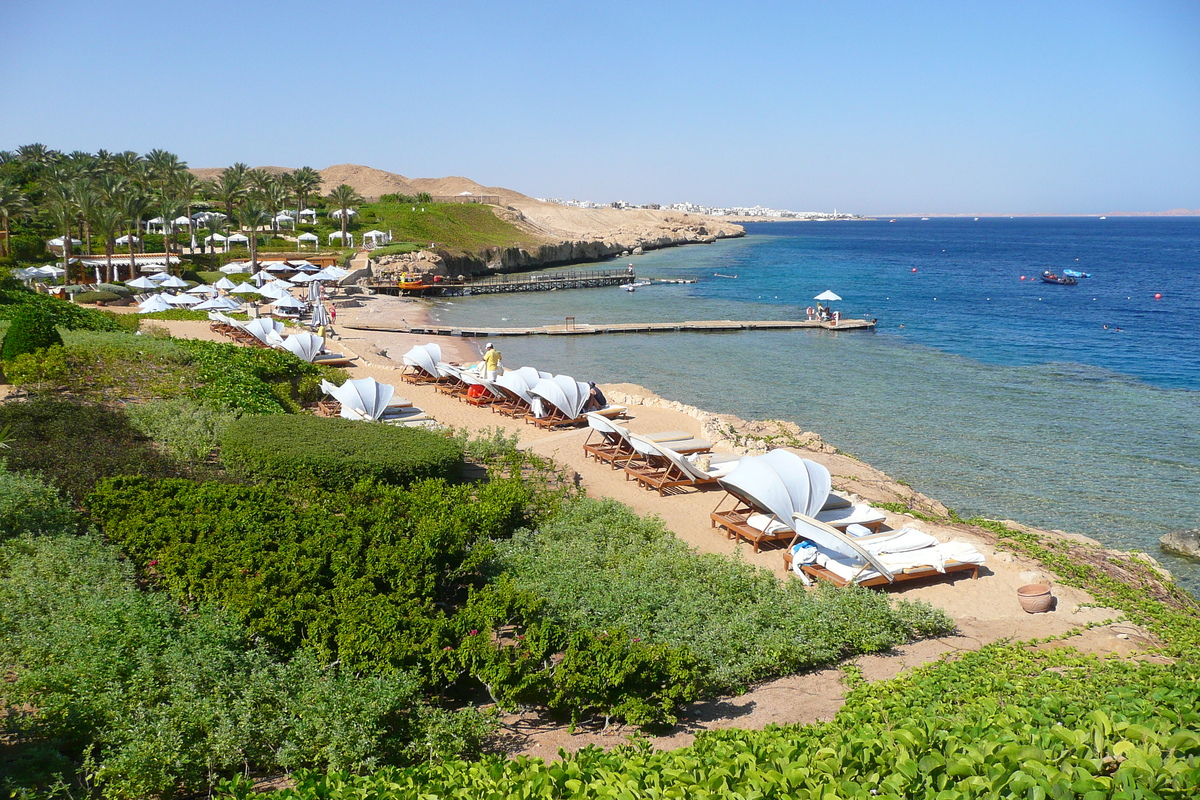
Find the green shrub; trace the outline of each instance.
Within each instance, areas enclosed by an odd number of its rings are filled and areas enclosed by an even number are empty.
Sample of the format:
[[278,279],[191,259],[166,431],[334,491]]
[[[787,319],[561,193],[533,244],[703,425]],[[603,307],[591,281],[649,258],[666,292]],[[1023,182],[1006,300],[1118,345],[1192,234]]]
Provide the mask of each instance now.
[[897,603],[894,607],[886,595],[858,588],[806,592],[797,582],[780,583],[773,575],[734,559],[692,552],[656,519],[643,519],[615,501],[584,500],[569,504],[535,531],[523,531],[498,546],[498,567],[508,571],[517,586],[548,599],[552,617],[572,628],[623,629],[644,640],[690,651],[700,662],[707,685],[717,691],[737,691],[757,681],[835,662],[850,655],[883,651],[921,636],[939,635],[954,629],[948,616],[924,604]]
[[55,325],[65,330],[117,331],[121,329],[114,314],[84,307],[47,295],[40,294],[22,288],[0,291],[0,318],[10,319],[21,309],[30,306],[38,307],[48,313]]
[[120,411],[67,399],[42,398],[26,402],[10,402],[0,405],[0,428],[11,425],[14,439],[6,456],[11,468],[22,471],[35,471],[50,483],[77,501],[81,501],[99,480],[113,475],[140,475],[163,477],[179,473],[179,467],[153,447],[128,421]]
[[439,481],[424,481],[406,489],[364,484],[349,492],[308,491],[291,495],[278,484],[248,486],[139,478],[119,478],[102,482],[88,500],[88,510],[106,534],[143,567],[152,567],[158,581],[181,601],[220,603],[271,644],[290,653],[302,645],[312,646],[324,657],[356,669],[381,670],[409,667],[422,668],[428,653],[441,646],[447,617],[461,604],[464,588],[479,580],[479,568],[492,552],[491,539],[505,537],[525,523],[529,491],[517,480],[497,480],[481,486],[451,486]]
[[4,374],[8,381],[15,386],[34,392],[56,388],[68,380],[71,375],[66,348],[61,345],[56,345],[45,349],[19,355],[4,365]]
[[462,451],[454,441],[444,436],[423,430],[333,418],[298,416],[246,416],[228,426],[221,442],[221,457],[227,468],[236,475],[261,482],[297,481],[328,489],[347,489],[364,478],[394,485],[404,485],[426,478],[457,478],[461,473]]
[[46,310],[38,306],[30,304],[19,309],[12,317],[0,349],[0,360],[9,362],[21,355],[63,344],[62,339],[55,326],[54,320]]
[[[79,770],[77,781],[107,798],[172,797],[181,790],[200,793],[222,778],[246,773],[277,773],[303,767],[360,771],[386,764],[429,761],[428,744],[435,741],[440,757],[473,756],[495,724],[471,708],[456,715],[430,708],[420,699],[417,681],[401,671],[382,677],[363,677],[302,650],[289,660],[280,660],[225,614],[203,606],[182,613],[165,594],[139,591],[131,568],[114,549],[89,536],[10,541],[0,553],[0,661],[14,667],[16,680],[4,690],[12,707],[0,720],[3,729],[60,750],[59,762]],[[45,790],[52,776],[20,775],[6,769],[0,790]],[[16,703],[29,703],[37,711],[19,710]]]
[[103,291],[83,292],[75,295],[75,302],[83,304],[93,304],[103,302],[112,302],[121,299],[121,296],[113,292]]
[[319,368],[283,350],[241,347],[233,344],[184,339],[180,344],[191,354],[200,383],[196,395],[219,406],[255,414],[279,414],[297,410],[300,379],[320,374]]
[[0,540],[38,534],[57,533],[76,530],[79,526],[78,516],[62,498],[56,489],[43,480],[32,475],[11,472],[4,461],[0,459]]
[[198,462],[204,460],[217,448],[221,434],[229,424],[238,418],[238,413],[222,411],[186,398],[164,400],[153,400],[143,404],[128,406],[126,413],[133,426],[153,440],[175,459],[187,462]]

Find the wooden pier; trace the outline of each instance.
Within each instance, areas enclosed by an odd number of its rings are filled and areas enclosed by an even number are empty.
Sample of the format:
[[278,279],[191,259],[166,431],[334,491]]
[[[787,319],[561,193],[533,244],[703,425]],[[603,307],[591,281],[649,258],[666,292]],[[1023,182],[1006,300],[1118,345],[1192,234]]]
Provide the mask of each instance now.
[[610,287],[620,286],[635,281],[635,276],[624,269],[609,269],[571,270],[521,275],[500,274],[462,282],[454,281],[442,281],[416,289],[403,289],[394,281],[379,281],[366,284],[368,289],[376,293],[392,295],[455,296]]
[[842,319],[836,324],[815,320],[785,320],[741,321],[729,320],[641,323],[606,323],[590,324],[567,321],[563,324],[522,328],[458,327],[434,325],[417,325],[401,327],[389,327],[374,325],[342,325],[346,329],[369,331],[408,333],[426,335],[493,338],[507,336],[571,336],[628,333],[689,332],[705,333],[730,332],[750,330],[776,330],[817,329],[835,331],[852,331],[875,330],[875,320]]

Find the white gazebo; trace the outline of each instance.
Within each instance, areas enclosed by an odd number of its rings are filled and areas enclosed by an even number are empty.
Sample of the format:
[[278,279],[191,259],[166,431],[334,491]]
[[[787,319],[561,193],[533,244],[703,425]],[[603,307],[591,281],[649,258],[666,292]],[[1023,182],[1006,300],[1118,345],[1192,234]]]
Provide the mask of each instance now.
[[[128,245],[130,242],[130,235],[126,234],[114,240],[116,245]],[[141,237],[133,236],[132,238],[134,242],[141,242]]]
[[173,220],[172,223],[173,225],[178,226],[191,227],[192,223],[192,219],[186,216],[181,215]]
[[307,221],[310,224],[316,224],[317,214],[316,210],[310,208],[306,208],[299,211],[297,216],[302,223]]
[[166,233],[167,222],[163,217],[156,217],[146,221],[146,228],[147,232]]
[[392,239],[390,232],[385,232],[378,230],[372,230],[362,234],[362,242],[364,247],[377,247],[384,244],[390,243]]
[[[341,231],[334,231],[328,235],[328,244],[332,245],[335,239],[341,243],[343,238]],[[348,245],[352,247],[354,244],[354,237],[353,233],[347,233],[346,236]]]
[[248,247],[249,243],[249,238],[241,233],[235,233],[230,235],[226,239],[227,248],[240,244]]
[[[330,212],[330,217],[336,219],[341,219],[343,210],[339,208]],[[352,208],[347,208],[345,211],[347,217],[355,216],[357,213],[356,209]]]
[[277,214],[273,219],[274,223],[281,228],[286,227],[294,230],[296,219],[290,215],[286,213]]
[[319,249],[319,236],[313,233],[306,232],[297,236],[297,248],[302,249],[307,244],[311,244],[314,250]]

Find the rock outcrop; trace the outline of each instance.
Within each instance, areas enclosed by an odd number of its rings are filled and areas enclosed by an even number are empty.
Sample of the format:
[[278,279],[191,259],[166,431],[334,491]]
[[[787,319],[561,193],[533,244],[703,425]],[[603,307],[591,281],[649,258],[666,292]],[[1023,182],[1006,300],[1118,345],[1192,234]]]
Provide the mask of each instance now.
[[1200,558],[1200,529],[1183,530],[1173,531],[1160,538],[1160,547],[1166,551],[1194,558]]

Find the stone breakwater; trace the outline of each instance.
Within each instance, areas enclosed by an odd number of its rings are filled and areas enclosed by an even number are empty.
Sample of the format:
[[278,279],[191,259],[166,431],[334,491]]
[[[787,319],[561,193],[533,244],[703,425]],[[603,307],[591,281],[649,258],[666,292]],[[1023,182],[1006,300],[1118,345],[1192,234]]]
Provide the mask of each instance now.
[[550,241],[531,247],[490,248],[475,254],[459,254],[435,250],[425,250],[414,253],[386,256],[372,264],[376,278],[391,279],[404,272],[419,272],[450,277],[459,275],[474,276],[535,269],[576,263],[593,262],[624,256],[640,254],[645,251],[688,244],[710,244],[720,239],[744,236],[744,229],[739,225],[703,219],[693,221],[665,220],[655,225],[634,225],[596,233],[597,237]]

